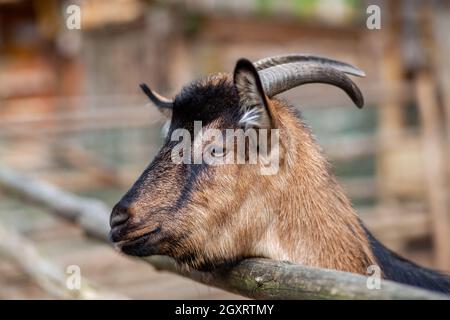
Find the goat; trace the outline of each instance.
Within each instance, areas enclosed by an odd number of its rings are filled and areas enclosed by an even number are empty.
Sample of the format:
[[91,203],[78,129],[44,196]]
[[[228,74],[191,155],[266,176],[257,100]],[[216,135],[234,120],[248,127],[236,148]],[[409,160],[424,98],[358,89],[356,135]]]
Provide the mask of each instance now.
[[[264,257],[277,260],[286,260],[305,265],[365,274],[369,266],[378,264],[384,278],[441,292],[450,292],[450,277],[437,271],[421,267],[395,254],[378,242],[364,226],[337,181],[313,136],[294,107],[274,96],[289,89],[308,83],[323,83],[336,86],[345,91],[358,108],[362,108],[364,101],[360,90],[346,74],[363,77],[365,73],[352,65],[321,57],[306,55],[287,55],[263,59],[255,63],[242,58],[237,62],[233,74],[219,74],[211,75],[185,86],[173,101],[163,97],[144,84],[140,87],[157,108],[170,119],[168,134],[160,151],[130,189],[114,207],[110,219],[110,240],[123,252],[130,255],[143,256],[159,254],[171,256],[181,264],[195,269],[206,270],[223,265],[229,265],[247,257]],[[279,132],[279,149],[280,167],[278,173],[273,175],[261,175],[258,169],[261,165],[235,164],[212,166],[203,163],[197,164],[173,163],[170,156],[176,144],[169,138],[176,129],[183,128],[192,133],[195,120],[202,121],[203,129],[250,128],[257,130],[276,128]]]

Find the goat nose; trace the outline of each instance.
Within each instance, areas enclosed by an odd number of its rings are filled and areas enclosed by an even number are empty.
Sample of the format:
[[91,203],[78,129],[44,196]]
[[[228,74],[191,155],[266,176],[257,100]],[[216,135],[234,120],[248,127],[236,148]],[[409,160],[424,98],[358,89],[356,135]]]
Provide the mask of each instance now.
[[113,209],[110,219],[110,227],[112,228],[120,225],[126,222],[130,217],[129,210],[129,206],[121,202],[118,202]]

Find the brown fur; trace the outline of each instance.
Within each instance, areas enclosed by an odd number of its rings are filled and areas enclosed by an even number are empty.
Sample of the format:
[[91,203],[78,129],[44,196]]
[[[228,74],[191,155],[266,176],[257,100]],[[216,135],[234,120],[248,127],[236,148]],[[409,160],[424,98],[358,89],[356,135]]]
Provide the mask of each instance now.
[[[305,265],[342,270],[365,274],[368,266],[376,263],[364,231],[352,206],[330,170],[330,166],[308,129],[287,103],[275,99],[269,101],[271,111],[275,116],[282,143],[280,169],[277,175],[261,176],[257,165],[226,165],[208,168],[200,173],[188,191],[183,189],[187,182],[188,168],[171,163],[168,154],[170,147],[167,142],[155,160],[124,198],[133,208],[130,220],[122,231],[120,241],[134,239],[160,225],[162,231],[144,245],[157,247],[151,253],[166,254],[191,267],[198,268],[232,262],[244,257],[264,257],[280,260],[287,260]],[[223,129],[226,121],[220,118],[206,126]],[[231,81],[228,75],[213,77],[215,84]],[[188,198],[182,206],[174,209],[173,205],[184,195]],[[202,85],[212,85],[207,81]],[[143,253],[130,252],[139,255]]]
[[[261,256],[281,260],[287,260],[307,265],[361,273],[366,273],[367,267],[375,262],[363,229],[353,208],[329,169],[329,165],[325,159],[309,131],[284,104],[278,101],[271,101],[278,112],[282,141],[287,141],[285,151],[285,162],[278,175],[270,176],[261,176],[257,170],[235,165],[222,166],[205,188],[193,195],[195,205],[190,209],[204,212],[203,220],[200,224],[208,228],[203,232],[199,230],[188,238],[191,248],[203,244],[197,250],[201,253],[198,261],[192,261],[194,266],[202,264],[205,256],[212,261],[220,261],[237,256]],[[234,188],[226,189],[222,188],[230,177],[233,181]]]

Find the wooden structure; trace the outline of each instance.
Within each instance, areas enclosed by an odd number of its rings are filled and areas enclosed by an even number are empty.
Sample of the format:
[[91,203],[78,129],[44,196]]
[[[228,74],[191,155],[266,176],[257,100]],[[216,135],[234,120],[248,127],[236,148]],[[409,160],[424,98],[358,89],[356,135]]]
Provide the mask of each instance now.
[[[450,42],[447,36],[450,7],[444,0],[426,4],[420,1],[376,1],[382,8],[382,30],[369,30],[364,27],[366,1],[353,1],[354,7],[334,10],[339,16],[327,17],[317,0],[317,8],[306,8],[294,1],[284,8],[278,1],[260,1],[270,5],[261,7],[258,1],[245,0],[214,7],[210,1],[172,1],[166,5],[138,0],[116,1],[83,1],[84,26],[78,31],[64,29],[63,1],[6,1],[0,1],[0,129],[0,159],[1,163],[55,184],[70,191],[100,197],[112,205],[148,163],[162,141],[158,132],[164,121],[155,109],[143,107],[147,101],[138,91],[138,83],[146,82],[169,96],[174,94],[187,82],[206,73],[232,70],[236,60],[242,56],[252,59],[288,52],[309,52],[328,56],[354,64],[366,71],[368,77],[356,80],[365,97],[366,107],[361,111],[354,110],[346,96],[333,88],[317,86],[287,92],[284,96],[300,108],[336,169],[338,176],[365,222],[381,241],[410,258],[423,264],[450,271],[449,177],[450,173],[450,66],[446,58],[450,55]],[[125,14],[114,15],[115,10]]]
[[[181,268],[168,257],[160,256],[142,258],[159,270],[167,270],[190,278],[202,283],[217,287],[252,298],[263,299],[450,299],[450,296],[439,294],[386,280],[381,280],[379,289],[370,289],[367,284],[369,280],[363,276],[340,271],[315,268],[298,265],[292,263],[265,259],[247,259],[225,269],[217,269],[211,272],[205,272]],[[64,218],[74,221],[79,225],[89,234],[103,241],[107,241],[109,211],[105,205],[98,201],[83,198],[66,192],[52,185],[25,177],[5,168],[0,168],[0,185],[3,189],[43,206]],[[27,260],[31,254],[35,260],[40,261],[34,253],[30,245],[24,240],[18,241],[19,237],[0,228],[0,237],[3,243],[0,249],[9,250],[8,243],[13,242],[15,248],[22,252],[21,256]],[[79,292],[81,297],[89,298],[88,292],[89,288],[82,288]],[[22,265],[28,270],[30,266],[22,261]],[[36,273],[37,268],[31,268],[32,273]],[[58,286],[64,288],[64,284],[60,281]],[[44,268],[43,272],[48,273],[48,268]],[[16,244],[22,242],[22,248]]]

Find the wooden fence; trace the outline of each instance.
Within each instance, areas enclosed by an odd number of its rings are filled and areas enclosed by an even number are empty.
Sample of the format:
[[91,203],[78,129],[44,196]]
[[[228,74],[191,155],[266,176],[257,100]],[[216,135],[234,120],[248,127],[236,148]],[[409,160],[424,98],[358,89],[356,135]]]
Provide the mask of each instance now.
[[[262,299],[449,299],[450,297],[425,290],[381,279],[381,289],[371,289],[367,287],[367,277],[361,275],[332,270],[308,267],[287,262],[264,259],[246,259],[237,264],[226,269],[218,269],[212,272],[204,272],[183,269],[170,258],[161,256],[141,258],[159,270],[165,270],[173,272],[205,284],[213,286],[251,298]],[[107,242],[109,209],[105,204],[97,200],[80,197],[62,190],[55,186],[42,181],[35,180],[5,168],[0,168],[0,187],[11,194],[41,206],[63,218],[72,220],[76,223],[90,235]],[[14,241],[0,232],[0,237],[3,243],[3,252],[9,241]],[[21,252],[20,248],[15,247],[15,251]],[[28,249],[32,246],[27,244]]]

